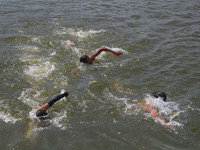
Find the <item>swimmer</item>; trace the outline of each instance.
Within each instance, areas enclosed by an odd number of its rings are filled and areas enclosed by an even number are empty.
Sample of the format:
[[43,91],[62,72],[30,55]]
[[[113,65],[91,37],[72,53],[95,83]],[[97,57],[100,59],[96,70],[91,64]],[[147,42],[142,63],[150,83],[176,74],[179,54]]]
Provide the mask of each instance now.
[[[38,109],[37,109],[36,113],[36,117],[40,119],[40,120],[44,120],[48,118],[49,117],[47,113],[46,114],[47,109],[48,109],[57,101],[58,101],[64,97],[66,97],[67,99],[68,94],[69,93],[65,91],[63,94],[58,95],[47,103],[43,105]],[[28,139],[30,138],[33,131],[34,121],[31,119],[29,119],[28,127],[27,131],[25,135],[25,138]]]
[[[150,104],[145,101],[147,100],[140,100],[135,103],[142,109],[140,110],[143,110],[145,112],[150,113],[151,116],[158,120],[165,125],[169,127],[171,127],[173,126],[168,123],[162,118],[157,114],[155,108]],[[161,100],[166,101],[167,97],[165,93],[163,92],[155,92],[151,94],[153,95],[152,96],[156,98],[163,99]],[[132,108],[135,109],[135,107]]]
[[[149,104],[147,104],[147,111],[150,112],[151,115],[161,121],[165,124],[167,124],[167,122],[163,120],[160,116],[158,116],[154,108]],[[152,93],[155,98],[160,98],[164,101],[166,101],[167,98],[165,93],[163,92],[155,92],[153,93]]]
[[48,118],[48,115],[46,111],[48,110],[46,109],[48,109],[57,101],[58,101],[64,97],[66,97],[67,99],[68,93],[66,90],[63,94],[58,95],[47,103],[41,106],[36,112],[36,116],[40,119],[44,119]]
[[[146,111],[150,113],[152,117],[153,117],[162,122],[167,126],[170,127],[172,127],[172,125],[170,125],[157,114],[155,110],[150,104],[146,104]],[[151,94],[156,98],[160,98],[164,101],[166,101],[167,97],[165,93],[163,92],[155,92]]]
[[116,51],[106,48],[102,47],[104,48],[101,48],[91,55],[89,56],[85,55],[81,56],[80,61],[81,62],[88,64],[92,64],[96,57],[103,51],[107,51],[112,53],[116,55],[123,55],[123,53],[118,51]]

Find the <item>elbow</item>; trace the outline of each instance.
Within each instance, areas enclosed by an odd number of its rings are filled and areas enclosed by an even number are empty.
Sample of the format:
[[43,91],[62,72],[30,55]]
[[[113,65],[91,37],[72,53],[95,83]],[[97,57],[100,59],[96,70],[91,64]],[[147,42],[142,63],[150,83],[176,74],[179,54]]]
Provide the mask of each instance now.
[[102,51],[107,51],[109,49],[107,48],[103,47],[98,50]]

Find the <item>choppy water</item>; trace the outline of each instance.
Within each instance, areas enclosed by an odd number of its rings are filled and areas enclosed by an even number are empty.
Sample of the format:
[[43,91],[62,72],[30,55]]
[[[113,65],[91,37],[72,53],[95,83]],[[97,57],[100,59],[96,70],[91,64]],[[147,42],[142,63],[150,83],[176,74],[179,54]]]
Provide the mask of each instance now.
[[[2,150],[11,149],[49,149],[63,149],[78,150],[89,149],[128,150],[132,149],[141,150],[157,149],[162,150],[196,150],[200,148],[200,123],[199,119],[200,111],[200,68],[200,4],[198,0],[165,1],[125,0],[121,1],[87,0],[78,1],[50,0],[43,1],[7,0],[0,0],[0,80],[0,146]],[[63,90],[69,91],[69,98],[58,101],[48,112],[51,118],[42,122],[35,118],[33,111]],[[79,57],[83,54],[91,54],[103,46],[123,52],[124,56],[118,56],[108,53],[104,53],[97,57],[93,65],[79,64]],[[160,116],[172,124],[174,128],[168,128],[145,112],[137,104],[143,99],[155,106]],[[168,99],[165,103],[151,97],[150,93],[156,91],[163,91],[167,93]],[[70,47],[66,45],[66,40],[70,40],[75,44]],[[33,131],[29,130],[31,118],[34,122]],[[97,83],[89,83],[96,80]]]

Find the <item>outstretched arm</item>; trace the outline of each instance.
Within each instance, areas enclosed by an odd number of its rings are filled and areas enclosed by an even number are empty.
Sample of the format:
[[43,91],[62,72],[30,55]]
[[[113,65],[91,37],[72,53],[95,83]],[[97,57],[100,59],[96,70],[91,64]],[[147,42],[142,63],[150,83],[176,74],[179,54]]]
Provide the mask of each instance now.
[[101,48],[98,50],[90,56],[89,56],[91,60],[94,60],[96,56],[97,57],[102,51],[107,51],[117,55],[122,55],[124,54],[118,51],[116,51],[106,48]]
[[153,107],[149,104],[147,106],[147,110],[149,111],[151,115],[159,120],[165,124],[167,124],[167,122],[163,120],[160,116],[158,116]]
[[55,102],[60,100],[61,98],[66,97],[68,96],[68,92],[66,91],[62,94],[58,95],[51,100],[47,103],[46,103],[39,108],[39,109],[44,111],[45,113],[46,111],[46,110],[52,106]]

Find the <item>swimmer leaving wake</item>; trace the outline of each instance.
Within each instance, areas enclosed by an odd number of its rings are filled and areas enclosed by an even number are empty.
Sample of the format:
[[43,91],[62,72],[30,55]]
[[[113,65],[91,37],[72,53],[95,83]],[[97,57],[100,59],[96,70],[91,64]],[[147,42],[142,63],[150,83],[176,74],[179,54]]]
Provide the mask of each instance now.
[[[68,93],[66,90],[63,94],[58,95],[52,99],[47,103],[46,103],[40,107],[40,108],[36,110],[36,114],[35,112],[37,118],[41,120],[49,119],[47,118],[49,117],[46,111],[56,102],[63,98],[64,97],[66,97],[67,99]],[[32,119],[29,120],[28,129],[25,136],[28,140],[29,139],[32,133],[33,128],[33,124],[34,124]]]
[[[145,101],[145,104],[139,103],[138,103],[144,111],[148,112],[152,115],[151,116],[155,118],[163,123],[165,123],[163,124],[168,127],[172,127],[174,126],[168,123],[162,118],[158,115],[153,107],[153,105],[152,107],[149,103],[148,105]],[[152,93],[155,98],[160,98],[164,101],[166,101],[167,97],[165,93],[163,92],[155,92],[153,93]]]
[[81,56],[80,61],[81,62],[88,64],[92,64],[96,57],[103,51],[107,51],[112,53],[116,55],[123,55],[123,53],[118,51],[116,51],[106,48],[103,47],[103,48],[98,49],[96,52],[89,56],[85,55]]
[[66,90],[63,94],[58,95],[47,103],[46,103],[39,108],[36,112],[36,116],[40,119],[44,119],[48,118],[48,115],[46,111],[48,110],[46,109],[48,109],[57,101],[58,101],[64,97],[66,97],[67,99],[68,93]]

